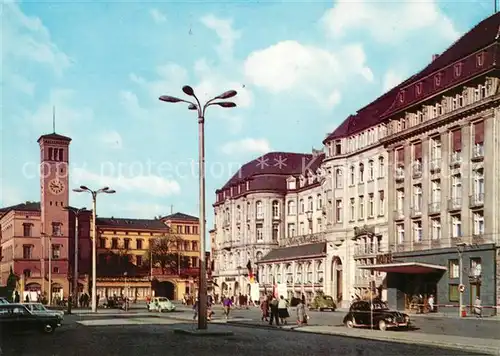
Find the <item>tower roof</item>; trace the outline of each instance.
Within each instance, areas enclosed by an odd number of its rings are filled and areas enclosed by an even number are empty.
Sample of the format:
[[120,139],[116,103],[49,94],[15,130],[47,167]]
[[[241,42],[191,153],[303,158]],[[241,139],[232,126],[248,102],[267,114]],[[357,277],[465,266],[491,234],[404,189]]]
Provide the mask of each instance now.
[[52,133],[40,136],[40,138],[36,141],[39,142],[43,139],[49,139],[65,141],[69,143],[72,139],[66,136],[60,135],[54,132],[55,133]]

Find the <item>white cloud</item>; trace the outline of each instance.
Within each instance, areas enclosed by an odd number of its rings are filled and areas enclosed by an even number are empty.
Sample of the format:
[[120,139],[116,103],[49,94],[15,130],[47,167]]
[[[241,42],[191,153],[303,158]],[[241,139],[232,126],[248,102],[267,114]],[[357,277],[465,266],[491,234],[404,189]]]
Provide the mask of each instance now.
[[18,61],[27,60],[50,66],[56,73],[61,74],[63,70],[69,67],[72,62],[71,58],[56,46],[52,41],[49,31],[38,17],[28,16],[22,12],[17,2],[5,1],[2,4],[2,44],[1,57],[5,72],[6,62],[10,65],[19,65]]
[[34,94],[35,87],[35,83],[16,73],[8,71],[4,71],[3,76],[3,81],[9,84],[9,90],[14,90],[23,94],[30,95],[30,96]]
[[122,91],[118,94],[120,95],[120,100],[123,106],[131,116],[140,119],[146,119],[148,116],[148,112],[146,109],[142,108],[139,102],[137,95],[130,91]]
[[123,148],[123,141],[121,136],[117,131],[113,130],[109,130],[109,131],[102,132],[99,137],[99,140],[105,145],[110,148],[117,149],[119,149]]
[[388,70],[385,74],[383,78],[383,89],[382,89],[384,93],[388,91],[401,83],[405,78],[401,75],[393,70]]
[[156,79],[149,81],[135,73],[130,73],[129,76],[130,80],[147,91],[147,95],[156,101],[158,97],[165,94],[174,95],[178,92],[181,96],[180,88],[185,85],[188,79],[188,74],[185,68],[175,63],[167,63],[156,68]]
[[113,175],[100,173],[99,174],[91,172],[84,168],[75,167],[71,172],[71,176],[76,186],[84,184],[85,185],[99,187],[108,186],[120,193],[120,191],[135,192],[155,196],[166,196],[174,194],[179,194],[181,190],[179,183],[172,179],[168,179],[155,175],[139,175],[131,177],[125,176],[122,174]]
[[320,103],[328,107],[338,104],[340,100],[339,86],[348,83],[350,78],[357,75],[368,81],[373,81],[373,74],[371,70],[366,64],[366,55],[361,45],[351,45],[340,48],[336,53],[316,47],[304,45],[295,41],[283,41],[264,49],[253,52],[247,58],[244,64],[245,75],[254,84],[264,88],[275,94],[290,91],[296,91],[314,98]]
[[221,147],[222,152],[228,155],[236,155],[250,153],[254,153],[261,154],[268,153],[271,149],[269,142],[265,139],[246,138],[236,141],[228,142]]
[[328,33],[333,37],[340,38],[348,36],[355,30],[362,31],[377,41],[385,43],[399,44],[405,38],[409,32],[422,30],[426,28],[432,31],[433,36],[439,36],[448,41],[457,39],[459,34],[454,27],[452,21],[445,14],[441,12],[435,0],[391,0],[383,2],[372,0],[341,0],[336,2],[334,7],[328,10],[323,17],[322,22]]
[[222,59],[232,59],[234,43],[241,37],[241,32],[233,29],[233,24],[232,20],[228,19],[221,19],[211,14],[201,17],[201,22],[208,28],[214,31],[220,39],[220,43],[217,47],[218,56]]
[[159,23],[163,23],[167,21],[166,15],[159,10],[157,9],[151,9],[150,12],[150,14],[154,21],[159,24]]

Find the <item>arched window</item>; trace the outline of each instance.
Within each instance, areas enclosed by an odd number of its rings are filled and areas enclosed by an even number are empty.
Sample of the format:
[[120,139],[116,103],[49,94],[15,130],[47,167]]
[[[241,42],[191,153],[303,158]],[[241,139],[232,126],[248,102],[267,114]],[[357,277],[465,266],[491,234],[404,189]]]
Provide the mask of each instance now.
[[296,283],[299,284],[303,283],[302,273],[303,265],[300,263],[299,262],[296,266]]
[[275,200],[275,201],[272,202],[272,215],[274,219],[278,219],[280,217],[279,210],[279,202]]
[[379,157],[378,162],[378,177],[384,177],[385,175],[385,164],[384,159],[383,157]]
[[323,205],[322,195],[320,194],[318,194],[317,197],[317,209],[320,210],[322,209]]
[[276,281],[277,283],[281,283],[282,282],[281,278],[282,276],[281,271],[282,273],[280,266],[278,265],[279,266],[275,266],[276,270]]
[[262,201],[257,201],[256,204],[256,219],[264,219],[264,216],[263,205]]
[[313,283],[313,275],[312,264],[310,261],[306,266],[306,283],[311,284],[309,283]]
[[374,170],[374,162],[373,160],[369,160],[368,165],[368,180],[374,180],[375,173]]
[[350,179],[350,184],[351,186],[355,185],[355,168],[356,167],[352,166],[350,168],[350,176],[349,181]]
[[291,200],[287,202],[287,214],[290,215],[296,215],[296,206],[295,201]]
[[286,283],[288,284],[292,284],[293,282],[293,270],[291,264],[288,264],[286,267]]
[[229,256],[229,268],[231,271],[234,267],[234,257],[232,253],[230,253]]
[[236,208],[237,212],[236,221],[239,222],[241,221],[241,209],[240,205],[237,205],[237,210]]
[[335,187],[339,189],[342,188],[343,188],[343,178],[342,169],[339,168],[335,170]]
[[319,260],[317,264],[316,275],[316,283],[323,283],[324,277],[324,267],[322,262],[320,261]]
[[305,211],[304,199],[303,201],[303,199],[300,199],[299,206],[300,212],[302,215]]
[[312,213],[313,209],[313,197],[309,196],[311,197],[308,197],[308,211],[311,211]]
[[364,166],[361,162],[359,165],[359,182],[362,183],[364,182]]
[[260,261],[262,258],[263,257],[263,253],[260,251],[259,250],[256,254],[256,261]]

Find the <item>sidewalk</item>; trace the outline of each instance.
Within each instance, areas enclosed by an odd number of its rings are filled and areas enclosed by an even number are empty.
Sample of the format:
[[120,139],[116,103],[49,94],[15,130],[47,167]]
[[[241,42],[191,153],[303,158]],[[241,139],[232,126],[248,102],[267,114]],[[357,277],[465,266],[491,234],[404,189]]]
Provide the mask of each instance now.
[[269,328],[286,331],[332,335],[353,338],[367,339],[381,341],[420,345],[433,346],[459,350],[470,352],[479,352],[494,355],[500,355],[500,340],[496,339],[466,338],[468,337],[444,335],[417,333],[409,331],[390,331],[382,332],[378,330],[356,329],[348,329],[344,327],[324,326],[318,326],[314,325],[306,326],[286,325],[277,327],[268,325],[267,323],[250,322],[246,321],[229,320],[226,325],[255,328]]

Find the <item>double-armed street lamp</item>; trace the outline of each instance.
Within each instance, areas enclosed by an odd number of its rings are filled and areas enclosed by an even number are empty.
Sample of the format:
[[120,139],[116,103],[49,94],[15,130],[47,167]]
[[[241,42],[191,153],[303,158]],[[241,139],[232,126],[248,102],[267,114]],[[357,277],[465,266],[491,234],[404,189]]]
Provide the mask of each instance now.
[[96,286],[97,272],[97,251],[96,240],[97,236],[96,227],[96,203],[97,195],[103,193],[108,194],[112,194],[117,192],[108,187],[104,187],[100,189],[94,191],[83,185],[78,188],[73,190],[74,192],[81,193],[85,192],[91,194],[92,198],[92,297],[92,312],[97,312],[97,290]]
[[205,243],[206,226],[205,215],[205,158],[204,135],[204,122],[205,112],[208,107],[216,105],[225,108],[237,107],[234,102],[226,101],[222,101],[233,97],[237,95],[237,91],[231,90],[227,91],[209,100],[202,105],[194,92],[193,88],[189,86],[185,86],[181,89],[185,94],[193,98],[194,102],[167,95],[160,96],[159,100],[169,103],[188,103],[188,109],[197,111],[198,117],[198,121],[199,157],[199,178],[200,230],[200,265],[199,284],[198,291],[199,295],[198,300],[198,329],[207,329],[207,283],[206,266]]

